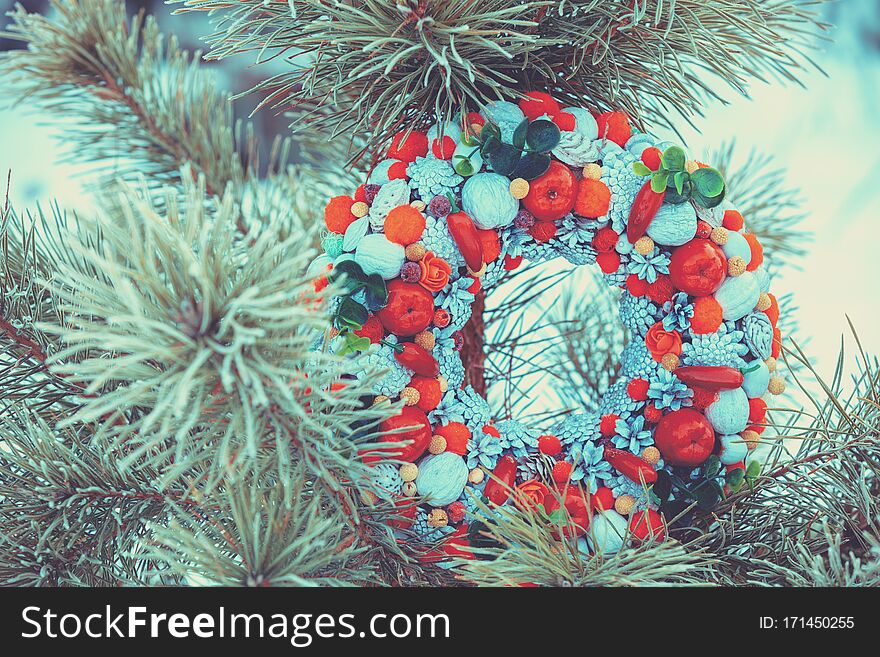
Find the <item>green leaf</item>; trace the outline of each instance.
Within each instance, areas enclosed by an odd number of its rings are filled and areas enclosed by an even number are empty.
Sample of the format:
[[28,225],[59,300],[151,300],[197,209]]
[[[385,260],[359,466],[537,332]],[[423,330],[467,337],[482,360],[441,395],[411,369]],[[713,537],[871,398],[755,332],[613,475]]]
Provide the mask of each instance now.
[[632,166],[633,171],[638,175],[643,177],[651,174],[652,172],[644,163],[640,161],[635,161]]
[[526,141],[528,145],[533,151],[545,153],[550,151],[558,145],[561,137],[561,133],[558,127],[551,121],[544,119],[539,119],[529,123]]
[[373,274],[367,277],[365,284],[367,295],[371,306],[375,308],[379,308],[383,307],[387,304],[388,296],[386,281],[378,274]]
[[720,173],[716,170],[709,167],[698,169],[691,174],[690,177],[697,192],[704,197],[709,198],[714,198],[720,196],[724,191],[725,187],[723,179]]
[[522,150],[525,147],[526,139],[529,129],[529,123],[528,119],[524,119],[516,128],[513,134],[512,141],[512,145],[518,149]]
[[480,148],[480,152],[483,157],[486,157],[499,147],[502,143],[499,139],[494,136],[489,136],[482,144]]
[[458,155],[454,157],[453,169],[459,174],[466,177],[472,175],[474,172],[474,167],[469,158],[462,155]]
[[534,180],[545,173],[549,169],[551,162],[550,155],[545,153],[533,153],[526,153],[521,159],[511,175],[512,178],[522,178],[528,181]]
[[740,468],[736,468],[728,473],[726,477],[726,482],[732,491],[737,492],[741,487],[745,478],[745,471]]
[[719,485],[713,481],[702,487],[695,492],[695,499],[698,507],[704,510],[710,510],[715,507],[721,497],[723,492]]
[[674,179],[675,189],[679,195],[683,195],[685,183],[689,180],[689,174],[685,171],[680,171],[675,174]]
[[705,461],[703,470],[707,478],[712,478],[719,474],[723,467],[720,458],[716,455],[713,454]]
[[692,197],[695,202],[702,207],[710,209],[720,204],[724,198],[724,194],[714,197],[707,197],[695,190],[692,192]]
[[661,171],[654,174],[651,180],[651,188],[655,193],[659,193],[664,192],[667,186],[668,178],[668,173],[664,171]]
[[337,317],[342,324],[353,328],[358,331],[367,320],[369,316],[367,309],[361,304],[348,297],[344,297],[337,312]]
[[657,474],[657,480],[652,487],[652,491],[661,503],[666,501],[670,496],[672,488],[672,481],[669,474],[664,470],[659,470]]
[[661,163],[664,168],[671,172],[683,171],[686,159],[686,155],[683,149],[677,146],[671,146],[664,151],[661,157]]
[[521,152],[510,144],[501,144],[500,147],[491,153],[488,158],[489,163],[493,170],[497,173],[505,176],[509,176],[517,166],[522,156]]
[[480,139],[485,142],[487,139],[494,138],[500,142],[501,140],[501,128],[496,124],[488,121],[483,127],[480,134]]

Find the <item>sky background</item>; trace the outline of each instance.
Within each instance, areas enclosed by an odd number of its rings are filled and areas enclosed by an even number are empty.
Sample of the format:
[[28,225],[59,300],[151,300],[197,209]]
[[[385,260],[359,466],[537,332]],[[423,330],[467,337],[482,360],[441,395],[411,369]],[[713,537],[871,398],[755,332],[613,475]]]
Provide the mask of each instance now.
[[[852,348],[846,316],[851,318],[868,353],[880,353],[880,306],[877,293],[880,276],[880,204],[876,182],[880,163],[880,11],[880,0],[842,0],[826,9],[826,18],[838,27],[832,32],[833,42],[818,42],[811,54],[828,75],[808,69],[802,77],[803,87],[777,84],[753,86],[750,99],[731,97],[729,105],[714,104],[706,107],[705,117],[697,122],[700,132],[683,124],[681,131],[693,153],[704,153],[735,138],[741,159],[753,148],[773,155],[777,164],[786,168],[788,184],[801,189],[802,205],[809,215],[801,226],[814,235],[806,257],[798,261],[799,269],[782,262],[782,273],[774,280],[773,291],[794,291],[802,334],[810,339],[809,353],[822,375],[831,377],[842,338],[846,334],[849,354]],[[88,168],[60,162],[64,129],[45,125],[46,118],[26,104],[9,108],[0,90],[0,173],[12,169],[11,200],[20,210],[57,201],[61,207],[87,212],[91,199],[82,191]],[[161,3],[135,2],[132,6],[146,6],[159,13],[163,29],[177,33],[185,46],[198,47],[198,36],[209,31],[204,17],[193,15],[171,17]],[[233,66],[215,67],[223,85],[235,92],[249,87],[263,71]],[[257,118],[269,129],[283,126],[283,120],[266,114]],[[23,3],[34,11],[46,6],[45,1]],[[0,0],[0,10],[7,11],[13,3]]]

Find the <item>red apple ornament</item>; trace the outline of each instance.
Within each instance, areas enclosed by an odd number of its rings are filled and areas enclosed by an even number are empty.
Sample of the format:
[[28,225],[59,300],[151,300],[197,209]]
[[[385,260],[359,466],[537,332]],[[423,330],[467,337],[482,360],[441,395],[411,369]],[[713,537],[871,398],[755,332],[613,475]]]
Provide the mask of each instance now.
[[431,425],[424,411],[414,406],[404,406],[398,415],[388,418],[380,423],[379,427],[382,434],[380,441],[391,443],[408,443],[402,447],[391,447],[372,451],[362,458],[365,463],[374,463],[386,458],[399,460],[405,462],[413,462],[424,453],[430,442],[432,435]]
[[388,283],[388,300],[386,306],[375,314],[388,333],[401,337],[413,336],[428,327],[434,317],[434,302],[432,294],[420,285],[396,279]]
[[692,296],[702,297],[714,293],[724,281],[727,273],[727,261],[721,248],[710,240],[702,239],[695,239],[675,249],[672,254],[669,266],[669,275],[674,286],[680,290]]
[[692,408],[684,408],[667,414],[657,423],[654,434],[655,445],[665,460],[668,464],[694,467],[700,465],[711,455],[715,441],[713,428],[705,416]]
[[576,178],[570,168],[560,162],[554,160],[547,171],[541,176],[531,182],[528,193],[522,202],[525,207],[538,221],[554,221],[562,218],[573,208],[577,190]]

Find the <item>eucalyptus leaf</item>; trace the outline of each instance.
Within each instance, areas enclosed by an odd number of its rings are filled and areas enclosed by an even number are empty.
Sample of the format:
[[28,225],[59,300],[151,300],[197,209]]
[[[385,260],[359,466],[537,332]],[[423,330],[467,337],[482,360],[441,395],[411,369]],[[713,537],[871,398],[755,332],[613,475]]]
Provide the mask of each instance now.
[[719,196],[723,193],[725,188],[723,179],[720,173],[716,170],[710,167],[706,167],[695,170],[690,176],[696,191],[705,198],[713,198]]
[[488,121],[483,127],[480,133],[480,140],[485,141],[493,137],[500,142],[501,140],[501,128],[496,124]]
[[512,138],[512,145],[518,149],[522,150],[525,146],[527,134],[529,129],[529,123],[528,119],[524,119],[517,127],[514,132]]
[[472,175],[474,172],[474,167],[469,158],[462,155],[458,155],[453,157],[453,168],[458,174],[466,177]]
[[736,468],[728,473],[726,477],[726,484],[735,492],[741,488],[745,478],[745,471],[740,468]]
[[361,304],[348,297],[344,297],[341,302],[336,314],[340,323],[359,330],[367,320],[369,316],[367,309]]
[[551,162],[550,154],[544,153],[527,153],[521,159],[511,175],[514,178],[522,178],[528,181],[534,180],[542,175],[549,169]]
[[501,144],[498,148],[489,155],[488,160],[490,165],[495,172],[501,175],[508,176],[512,173],[517,166],[522,156],[521,152],[510,144]]
[[651,189],[656,193],[664,192],[667,186],[668,178],[668,173],[664,171],[661,171],[654,174],[651,180]]
[[661,165],[668,171],[672,172],[683,171],[686,159],[686,155],[683,149],[678,146],[671,146],[663,152],[661,159]]
[[502,143],[499,138],[493,136],[489,136],[482,144],[480,148],[480,152],[483,157],[487,157],[499,147],[500,147]]
[[546,153],[550,151],[558,145],[561,138],[561,133],[558,127],[551,121],[544,119],[539,119],[529,124],[527,133],[526,142],[533,151]]
[[368,301],[370,306],[374,309],[378,309],[385,306],[388,300],[388,294],[386,282],[380,274],[372,274],[365,280]]
[[636,175],[642,176],[642,177],[650,175],[652,172],[644,163],[640,161],[633,162],[632,168]]
[[678,171],[674,176],[674,183],[676,191],[679,195],[683,195],[684,191],[685,184],[689,179],[689,174],[685,171]]

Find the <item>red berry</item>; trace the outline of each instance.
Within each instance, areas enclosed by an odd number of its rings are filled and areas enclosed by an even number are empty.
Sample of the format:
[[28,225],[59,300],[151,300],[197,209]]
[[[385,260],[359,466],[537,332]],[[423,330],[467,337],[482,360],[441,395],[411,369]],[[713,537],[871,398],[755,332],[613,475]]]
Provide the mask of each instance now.
[[595,493],[591,495],[590,502],[593,508],[601,510],[611,510],[614,506],[614,496],[612,490],[607,487],[599,487]]
[[441,390],[439,381],[435,378],[419,376],[413,376],[408,386],[415,388],[419,393],[419,400],[416,406],[425,412],[429,412],[434,410],[438,407],[443,395]]
[[384,329],[380,321],[375,315],[371,315],[360,329],[355,331],[355,334],[361,337],[368,337],[371,343],[378,343],[384,336]]
[[607,226],[597,231],[592,240],[592,244],[595,250],[599,253],[607,252],[613,250],[619,240],[619,235],[611,228]]
[[551,479],[558,484],[566,484],[570,479],[572,468],[572,464],[564,461],[555,462],[551,472]]
[[454,453],[462,456],[466,454],[468,449],[468,442],[471,437],[471,432],[465,424],[457,422],[450,422],[445,425],[434,428],[435,433],[444,437],[447,442],[446,451]]
[[630,381],[627,387],[628,395],[635,401],[645,401],[647,398],[647,394],[649,387],[649,382],[642,378],[637,378]]
[[523,260],[523,256],[516,256],[514,257],[508,254],[504,258],[504,268],[506,271],[510,271],[514,270],[520,266]]
[[459,501],[454,501],[446,507],[447,514],[450,520],[456,523],[460,522],[465,518],[466,512],[464,504]]
[[519,101],[519,106],[525,116],[529,121],[533,121],[545,115],[552,117],[561,111],[559,103],[551,96],[545,92],[537,91],[532,91],[524,95],[527,96]]
[[538,448],[540,452],[549,456],[555,456],[562,452],[561,442],[556,436],[550,435],[541,435],[538,440]]
[[610,438],[616,434],[616,423],[621,418],[616,414],[606,414],[601,417],[600,424],[600,432],[603,437]]
[[654,282],[649,284],[646,294],[650,300],[657,304],[662,306],[665,302],[671,300],[674,292],[673,286],[669,276],[665,274],[660,274]]
[[704,239],[708,239],[710,237],[712,230],[712,226],[707,222],[703,220],[698,220],[697,227],[696,237]]
[[621,260],[620,255],[615,251],[609,251],[604,253],[599,253],[596,258],[596,261],[603,273],[610,274],[615,273],[619,268]]
[[354,201],[359,202],[367,202],[366,184],[361,184],[355,192],[354,197]]
[[482,427],[482,431],[484,434],[492,436],[499,439],[501,435],[499,430],[491,424],[487,424]]
[[427,155],[428,147],[428,143],[426,134],[420,132],[412,131],[407,136],[406,131],[401,131],[396,134],[393,139],[387,154],[388,158],[401,160],[402,162],[409,163],[413,162],[418,157],[423,157]]
[[749,421],[753,423],[762,423],[766,420],[767,404],[762,398],[749,398]]
[[645,149],[641,155],[641,161],[652,171],[658,170],[661,164],[661,156],[662,154],[659,148],[653,146]]
[[436,327],[441,328],[448,326],[451,321],[451,317],[448,311],[442,308],[434,311],[433,319],[433,323]]
[[656,541],[662,541],[665,537],[665,532],[661,516],[656,510],[648,509],[649,510],[639,511],[632,516],[629,527],[632,536],[639,541],[644,541],[648,540],[649,536]]
[[649,286],[648,280],[641,279],[635,274],[630,274],[626,280],[626,287],[630,294],[637,297],[640,297],[646,294]]
[[744,225],[744,220],[742,214],[735,210],[725,210],[722,222],[723,227],[733,231],[740,231]]
[[646,406],[643,413],[646,420],[650,423],[657,423],[663,417],[663,413],[655,404],[651,403]]
[[560,112],[552,117],[553,121],[561,131],[567,132],[572,131],[576,128],[576,119],[574,115],[566,112]]
[[438,159],[443,159],[447,160],[452,158],[456,147],[455,141],[446,134],[442,139],[434,139],[432,143],[431,149],[434,156]]
[[628,117],[625,113],[617,111],[618,112],[607,112],[600,114],[597,118],[597,122],[599,129],[599,138],[605,138],[623,147],[631,136],[631,128]]
[[693,392],[694,394],[692,398],[693,407],[700,410],[704,410],[719,399],[719,394],[717,391],[713,391],[698,387],[694,387]]
[[389,180],[404,179],[408,177],[407,172],[407,164],[399,160],[390,166],[387,173]]

